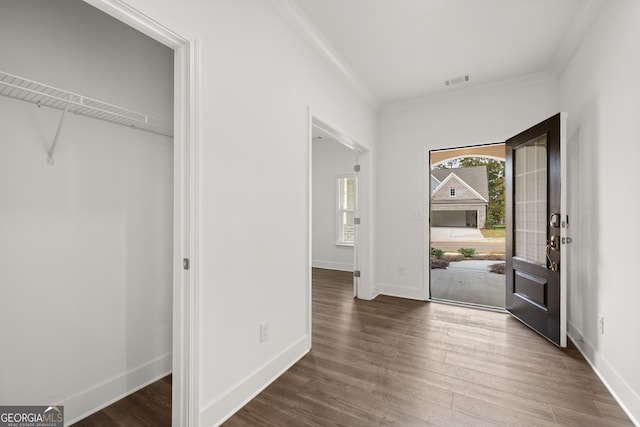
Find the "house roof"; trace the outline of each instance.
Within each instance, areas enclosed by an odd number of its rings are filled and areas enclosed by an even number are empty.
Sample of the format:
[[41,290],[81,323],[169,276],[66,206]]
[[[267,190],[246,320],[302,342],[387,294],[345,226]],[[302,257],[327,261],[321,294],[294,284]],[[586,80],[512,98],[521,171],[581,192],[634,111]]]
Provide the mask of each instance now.
[[431,185],[431,193],[433,193],[436,188],[442,183],[440,182],[442,181],[438,180],[432,173],[430,181]]
[[486,166],[475,166],[471,167],[444,169],[436,169],[431,171],[432,177],[441,182],[442,182],[452,173],[465,183],[486,200],[489,200],[488,184],[488,180]]

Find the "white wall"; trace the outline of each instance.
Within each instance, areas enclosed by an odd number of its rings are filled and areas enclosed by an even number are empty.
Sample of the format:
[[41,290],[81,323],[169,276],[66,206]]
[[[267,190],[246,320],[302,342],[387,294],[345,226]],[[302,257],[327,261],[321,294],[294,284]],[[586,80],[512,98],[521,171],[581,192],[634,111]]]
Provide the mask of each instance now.
[[[442,97],[437,97],[427,101],[393,105],[384,108],[380,117],[376,172],[377,189],[376,212],[376,255],[377,293],[420,299],[425,299],[428,295],[425,283],[426,254],[425,229],[429,225],[425,221],[425,194],[429,193],[427,156],[429,150],[499,142],[557,113],[559,105],[556,83],[537,78],[512,82],[472,91],[465,91]],[[400,275],[400,267],[405,271]]]
[[313,142],[312,187],[313,206],[312,217],[312,263],[314,267],[348,271],[353,271],[354,261],[353,247],[336,245],[336,230],[337,222],[336,211],[337,207],[336,180],[338,174],[353,174],[353,167],[355,163],[355,152],[336,141]]
[[[636,308],[640,297],[639,281],[635,271],[640,224],[637,213],[640,209],[640,193],[634,188],[640,180],[638,163],[640,134],[640,60],[637,54],[637,43],[640,38],[640,2],[628,0],[608,1],[561,77],[560,84],[562,109],[568,111],[569,204],[571,247],[568,298],[569,331],[591,362],[635,420],[640,424],[640,371],[637,366],[640,355],[637,327],[640,322],[640,311]],[[597,330],[598,314],[604,315],[605,333],[601,336]]]
[[[357,91],[300,36],[269,2],[261,0],[174,1],[170,0],[127,0],[128,4],[178,32],[183,28],[198,37],[200,58],[199,151],[200,185],[199,202],[199,257],[192,262],[199,263],[199,305],[198,369],[200,420],[203,426],[215,425],[233,412],[308,350],[309,341],[309,215],[307,211],[309,192],[309,108],[320,117],[326,118],[371,150],[375,140],[375,114],[372,108],[357,96]],[[259,324],[264,321],[270,321],[270,340],[261,344],[259,338]]]
[[[172,328],[172,266],[173,146],[171,139],[69,114],[61,135],[53,166],[47,165],[47,150],[59,121],[61,112],[0,96],[0,334],[3,342],[0,354],[0,400],[3,404],[64,404],[67,423],[97,407],[171,371]],[[0,5],[0,69],[134,109],[170,117],[172,108],[173,51],[131,30],[80,1],[64,0],[56,1],[3,1]]]

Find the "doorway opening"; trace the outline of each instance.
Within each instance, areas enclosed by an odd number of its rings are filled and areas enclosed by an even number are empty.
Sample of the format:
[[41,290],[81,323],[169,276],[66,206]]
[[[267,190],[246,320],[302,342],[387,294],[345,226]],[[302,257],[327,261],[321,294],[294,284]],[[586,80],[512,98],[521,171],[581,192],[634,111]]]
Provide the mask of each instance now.
[[362,294],[360,267],[361,234],[366,237],[366,233],[361,233],[360,209],[359,202],[362,192],[360,184],[361,156],[367,153],[365,149],[343,131],[309,112],[308,158],[308,244],[307,248],[308,272],[308,347],[312,348],[312,331],[313,282],[328,276],[347,287],[351,284],[353,297],[356,298]]
[[478,146],[429,151],[427,160],[426,173],[428,180],[425,211],[430,213],[427,239],[429,274],[429,292],[431,300],[469,305],[501,310],[505,309],[505,144],[498,143]]
[[130,5],[128,0],[84,0],[85,2],[173,50],[173,220],[172,287],[171,418],[172,425],[190,425],[199,418],[198,381],[198,355],[197,340],[198,332],[199,246],[198,188],[199,184],[198,155],[199,128],[198,124],[199,108],[199,59],[198,38],[180,31],[176,31],[168,24],[149,17]]
[[360,148],[337,129],[314,117],[311,124],[311,211],[311,267],[315,269],[332,270],[353,273],[353,296],[358,296],[358,277],[355,273],[358,269],[358,243],[359,193],[358,189]]

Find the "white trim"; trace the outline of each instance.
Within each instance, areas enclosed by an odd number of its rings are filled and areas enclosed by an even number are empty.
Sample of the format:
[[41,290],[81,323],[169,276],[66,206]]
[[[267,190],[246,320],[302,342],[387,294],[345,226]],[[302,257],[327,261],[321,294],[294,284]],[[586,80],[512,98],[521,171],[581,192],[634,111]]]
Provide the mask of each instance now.
[[310,339],[305,335],[267,362],[256,369],[250,374],[203,408],[200,418],[200,424],[204,426],[220,425],[255,397],[309,352],[308,343]]
[[353,272],[354,268],[353,264],[348,263],[344,263],[332,261],[322,260],[313,260],[312,265],[314,268],[318,268],[332,270],[351,272]]
[[[559,140],[560,146],[560,214],[562,223],[568,218],[567,205],[567,186],[568,182],[567,173],[567,131],[566,127],[567,123],[568,113],[562,111],[559,118],[560,122],[559,126],[560,130]],[[561,262],[560,273],[560,345],[562,347],[567,347],[567,294],[568,280],[567,276],[568,268],[568,249],[566,244],[560,243],[560,258]],[[560,227],[560,232],[561,242],[567,237],[567,227]],[[569,224],[567,219],[566,224]]]
[[[83,0],[95,7],[174,50],[174,238],[173,311],[172,424],[178,426],[197,426],[199,418],[198,380],[198,287],[199,241],[198,192],[199,94],[199,38],[181,29],[179,33],[131,6],[124,0]],[[182,258],[191,258],[191,268],[188,272],[182,269]]]
[[275,9],[315,48],[343,75],[356,90],[363,100],[371,107],[377,110],[382,106],[380,101],[358,75],[338,53],[331,44],[304,13],[300,9],[293,0],[270,0]]
[[391,284],[383,283],[379,283],[376,285],[378,290],[377,294],[410,299],[423,301],[426,299],[424,294],[424,290],[420,288],[409,287]]
[[[146,363],[73,395],[59,403],[66,407],[65,411],[66,415],[65,425],[73,424],[88,416],[105,408],[115,402],[155,382],[171,373],[172,355],[168,353]],[[86,408],[92,408],[82,413],[75,413],[79,409],[83,410]]]
[[[193,260],[190,271],[183,272],[184,276],[189,278],[189,282],[183,283],[182,288],[190,290],[180,305],[187,310],[182,316],[183,322],[182,333],[189,341],[180,347],[187,352],[183,364],[186,392],[186,404],[185,425],[195,427],[199,425],[199,386],[198,382],[199,350],[198,342],[199,330],[200,245],[199,196],[200,192],[199,169],[199,138],[200,72],[200,58],[199,39],[193,39],[189,46],[188,79],[185,83],[185,97],[188,104],[185,112],[185,136],[185,147],[188,166],[188,171],[182,175],[189,181],[183,184],[188,190],[186,194],[188,198],[186,205],[188,222],[186,228],[183,251]],[[177,417],[174,413],[174,422]]]
[[594,372],[626,414],[634,425],[640,426],[640,396],[633,389],[619,372],[588,342],[584,340],[582,334],[574,325],[569,322],[568,329],[568,336]]
[[[309,275],[308,280],[308,291],[309,295],[308,310],[309,315],[308,324],[309,338],[311,341],[312,333],[312,290],[311,267],[313,262],[312,257],[312,227],[313,223],[312,214],[312,182],[313,142],[312,131],[313,127],[317,127],[334,138],[337,142],[354,151],[355,155],[354,164],[359,164],[359,154],[367,151],[367,149],[341,129],[335,126],[328,121],[316,114],[308,106],[308,119],[309,123],[308,136],[307,173],[308,187],[307,214],[308,221],[307,228],[308,238],[307,253]],[[353,270],[359,270],[359,260],[358,255],[359,247],[358,238],[359,232],[359,227],[356,227],[353,249],[354,255]],[[360,193],[358,173],[354,173],[356,180],[356,208],[355,215],[360,215],[358,208]],[[361,278],[354,278],[354,297],[359,297],[362,292],[360,288]]]
[[312,261],[313,250],[313,191],[313,115],[310,107],[307,107],[308,120],[307,151],[306,155],[307,165],[306,188],[307,186],[306,215],[307,220],[306,229],[306,256],[305,256],[307,276],[306,278],[305,289],[307,293],[306,310],[308,316],[307,321],[307,333],[308,339],[307,348],[312,349],[312,280],[312,272],[313,260]]
[[331,136],[338,142],[348,148],[358,153],[367,151],[367,149],[361,145],[345,131],[329,123],[317,115],[312,115],[311,125],[321,130],[325,133]]
[[[361,214],[359,210],[359,200],[360,196],[359,191],[359,171],[360,165],[359,152],[355,150],[354,161],[354,227],[353,250],[353,261],[354,271],[360,271],[359,251],[361,251],[360,238],[359,231],[360,225],[355,223],[355,218],[359,218]],[[356,298],[358,297],[360,281],[360,275],[356,276],[355,273],[352,278],[353,284],[353,297]],[[358,165],[358,171],[356,171],[355,165]]]
[[462,179],[454,173],[452,171],[431,194],[433,195],[434,194],[438,192],[449,180],[454,178],[459,182],[462,184],[480,199],[484,201],[484,202],[488,202],[488,200],[481,195],[475,190],[471,187]]
[[434,192],[431,191],[431,159],[430,155],[431,151],[426,145],[424,148],[423,186],[422,191],[424,203],[423,208],[424,215],[423,226],[423,233],[422,256],[423,263],[422,276],[422,290],[425,301],[430,298],[430,278],[431,268],[430,263],[431,253],[431,225],[430,221],[431,207],[431,197]]
[[185,37],[160,23],[156,20],[138,10],[127,3],[127,0],[82,0],[113,17],[159,42],[173,49],[178,49],[183,47],[191,41],[191,37]]
[[380,295],[380,291],[378,287],[378,283],[371,288],[371,290],[370,295],[363,296],[359,296],[360,299],[369,300],[373,300],[379,296]]

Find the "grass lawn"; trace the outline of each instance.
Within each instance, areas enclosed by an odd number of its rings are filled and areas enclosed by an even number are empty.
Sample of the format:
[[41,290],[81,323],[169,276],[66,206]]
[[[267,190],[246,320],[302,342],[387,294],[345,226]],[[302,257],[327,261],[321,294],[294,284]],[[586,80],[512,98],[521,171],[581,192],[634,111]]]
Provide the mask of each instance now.
[[493,229],[481,229],[481,231],[482,235],[486,238],[505,238],[505,226],[503,225],[498,225]]

